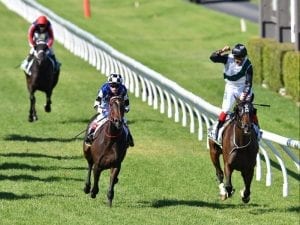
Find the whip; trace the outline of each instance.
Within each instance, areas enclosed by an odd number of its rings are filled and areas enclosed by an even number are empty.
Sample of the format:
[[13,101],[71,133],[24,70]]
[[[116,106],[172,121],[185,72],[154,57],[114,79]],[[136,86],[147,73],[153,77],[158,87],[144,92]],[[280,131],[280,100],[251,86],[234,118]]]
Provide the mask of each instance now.
[[263,104],[253,103],[253,105],[261,106],[266,107],[270,107],[270,105],[268,104]]
[[85,129],[83,130],[79,133],[73,137],[73,139],[77,138],[79,136],[87,130]]

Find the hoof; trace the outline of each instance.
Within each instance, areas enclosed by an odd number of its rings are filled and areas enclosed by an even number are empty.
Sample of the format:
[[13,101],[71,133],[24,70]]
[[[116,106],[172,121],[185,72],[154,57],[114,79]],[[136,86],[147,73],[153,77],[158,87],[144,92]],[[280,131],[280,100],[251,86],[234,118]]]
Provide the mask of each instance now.
[[226,200],[228,197],[228,195],[226,194],[224,195],[222,195],[220,196],[222,201]]
[[247,203],[246,204],[250,201],[250,195],[246,197],[244,195],[244,190],[241,190],[240,192],[242,199],[243,203]]
[[112,207],[112,201],[110,200],[108,200],[107,205],[110,207]]
[[96,198],[96,194],[95,193],[91,193],[91,198],[95,199]]
[[249,196],[245,198],[242,198],[243,203],[247,203],[245,204],[249,203],[250,199],[250,196]]
[[38,120],[38,117],[36,116],[29,116],[28,119],[29,122],[33,122]]
[[90,186],[86,185],[83,190],[85,194],[89,194],[90,192]]
[[45,105],[44,108],[45,112],[49,112],[47,113],[51,112],[51,106],[49,105]]

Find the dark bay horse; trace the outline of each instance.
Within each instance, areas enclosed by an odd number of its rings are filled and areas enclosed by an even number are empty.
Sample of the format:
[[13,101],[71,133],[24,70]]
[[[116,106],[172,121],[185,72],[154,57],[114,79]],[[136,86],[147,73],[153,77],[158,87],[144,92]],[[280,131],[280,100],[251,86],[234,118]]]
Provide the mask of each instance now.
[[[88,163],[88,171],[87,178],[85,184],[84,191],[86,194],[90,193],[92,198],[95,198],[99,191],[98,183],[100,178],[101,173],[103,170],[110,169],[110,183],[107,194],[108,204],[111,208],[114,195],[114,186],[118,181],[118,175],[120,171],[122,162],[125,157],[128,146],[127,141],[127,136],[126,131],[124,127],[124,123],[123,118],[125,109],[124,106],[124,102],[121,97],[112,97],[109,104],[109,115],[107,121],[96,131],[94,136],[94,140],[91,146],[86,145],[84,141],[83,146],[83,152],[86,159]],[[91,170],[93,169],[94,181],[92,189],[91,187]],[[95,116],[91,119],[90,124],[95,118]]]
[[[217,144],[213,141],[209,139],[210,155],[212,162],[215,167],[220,190],[221,199],[224,200],[231,196],[234,192],[231,180],[231,177],[234,170],[240,171],[244,182],[245,187],[241,192],[242,201],[247,204],[250,200],[250,188],[254,173],[254,168],[256,164],[256,158],[259,147],[256,134],[253,125],[252,121],[254,110],[253,106],[251,102],[238,102],[235,108],[233,119],[225,128],[222,137],[222,147]],[[224,169],[225,175],[225,184],[223,183],[224,175],[220,165],[219,156],[223,154]]]
[[31,74],[28,74],[25,72],[27,84],[27,88],[29,92],[30,98],[30,105],[28,121],[31,122],[38,120],[35,106],[36,100],[34,93],[38,90],[46,93],[46,103],[43,109],[47,112],[51,112],[51,98],[52,92],[58,81],[60,71],[54,71],[54,65],[50,58],[47,55],[48,47],[45,41],[38,41],[34,51],[34,56],[30,71]]

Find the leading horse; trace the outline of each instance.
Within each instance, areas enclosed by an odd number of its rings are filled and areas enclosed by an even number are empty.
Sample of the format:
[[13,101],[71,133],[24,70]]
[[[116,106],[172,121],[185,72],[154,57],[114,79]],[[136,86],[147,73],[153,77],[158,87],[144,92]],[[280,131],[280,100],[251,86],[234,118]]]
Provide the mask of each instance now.
[[[122,98],[118,96],[110,98],[109,109],[109,113],[108,118],[100,128],[96,131],[94,136],[94,140],[91,146],[87,145],[84,141],[83,146],[83,152],[86,159],[88,163],[88,171],[87,178],[85,184],[84,191],[87,195],[90,193],[92,198],[95,198],[99,191],[98,183],[100,178],[101,173],[103,170],[110,169],[110,184],[107,193],[108,204],[111,208],[114,195],[114,186],[118,181],[118,175],[120,172],[122,162],[125,157],[127,150],[128,146],[127,141],[127,134],[124,126],[124,122],[123,118],[125,109],[124,102]],[[93,168],[94,181],[92,189],[91,187],[91,172]],[[88,128],[92,122],[93,122],[97,115],[91,119]]]
[[[222,137],[222,146],[220,146],[210,139],[209,140],[210,156],[213,164],[216,170],[216,174],[219,184],[221,199],[224,200],[231,196],[234,192],[231,179],[234,170],[240,171],[244,182],[244,188],[241,192],[242,201],[247,204],[250,200],[250,188],[254,173],[254,168],[256,164],[256,158],[259,147],[256,133],[255,132],[252,121],[254,110],[253,106],[251,102],[237,102],[235,108],[233,117],[228,125],[224,129]],[[219,159],[221,154],[223,154],[224,172],[222,171]],[[225,184],[223,183],[224,175],[225,171]]]
[[45,41],[37,41],[34,51],[34,55],[32,64],[29,73],[25,72],[27,84],[27,88],[29,92],[30,101],[30,105],[28,121],[31,122],[38,120],[35,105],[36,102],[35,93],[38,90],[44,92],[46,95],[46,103],[43,109],[47,112],[51,112],[51,98],[52,92],[58,81],[60,70],[55,71],[54,62],[50,59],[48,55],[47,56],[48,47]]

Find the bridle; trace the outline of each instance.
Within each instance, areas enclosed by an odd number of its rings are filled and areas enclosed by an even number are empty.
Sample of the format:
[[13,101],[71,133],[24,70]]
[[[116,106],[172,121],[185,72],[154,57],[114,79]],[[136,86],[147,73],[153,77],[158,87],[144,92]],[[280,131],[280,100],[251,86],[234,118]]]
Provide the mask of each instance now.
[[47,56],[46,50],[47,52],[48,47],[45,41],[37,41],[36,45],[38,46],[42,46],[44,48],[40,49],[36,49],[37,47],[35,48],[34,53],[35,57],[40,65],[46,58]]
[[[253,110],[253,106],[251,102],[240,102],[236,105],[235,112],[235,121],[233,125],[234,126],[233,131],[233,142],[234,146],[230,153],[237,149],[240,149],[245,148],[249,146],[252,140],[251,134],[252,128],[252,120]],[[249,138],[247,143],[243,145],[240,145],[236,144],[236,128],[238,128],[242,130],[242,135],[244,136],[248,136]]]
[[253,106],[251,102],[247,102],[243,101],[238,103],[235,110],[236,124],[239,128],[243,130],[243,133],[247,135],[251,133],[252,125],[253,108]]
[[111,124],[115,127],[118,132],[118,133],[113,135],[108,132],[107,128],[105,132],[106,136],[111,138],[115,138],[121,135],[123,131],[122,127],[124,122],[123,120],[124,112],[124,102],[121,96],[115,96],[111,98],[109,104],[109,114],[108,119]]

